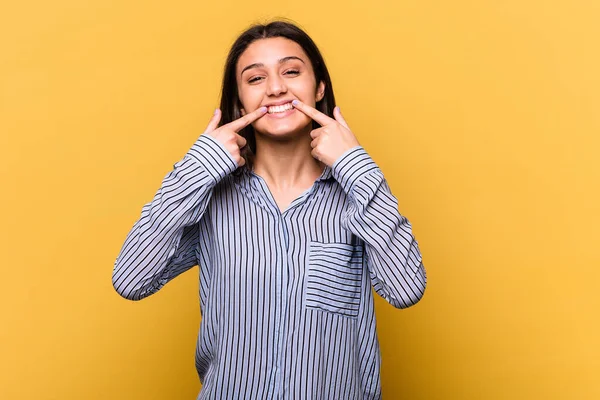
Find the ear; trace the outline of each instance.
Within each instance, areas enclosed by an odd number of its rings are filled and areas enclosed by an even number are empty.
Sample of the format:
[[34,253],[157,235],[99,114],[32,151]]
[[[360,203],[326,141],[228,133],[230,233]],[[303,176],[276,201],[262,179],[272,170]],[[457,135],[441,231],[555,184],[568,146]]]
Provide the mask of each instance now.
[[315,99],[316,102],[318,102],[322,100],[324,96],[325,87],[325,83],[322,81],[321,80],[317,87]]

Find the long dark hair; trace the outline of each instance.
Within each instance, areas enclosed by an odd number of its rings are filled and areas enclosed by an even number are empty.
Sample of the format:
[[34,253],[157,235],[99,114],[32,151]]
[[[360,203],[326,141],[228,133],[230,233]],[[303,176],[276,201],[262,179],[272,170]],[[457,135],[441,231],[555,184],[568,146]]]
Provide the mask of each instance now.
[[[222,114],[219,125],[223,125],[242,117],[236,78],[236,66],[240,56],[252,42],[261,39],[280,37],[286,38],[299,44],[309,58],[314,71],[317,85],[323,80],[325,87],[324,97],[316,103],[316,109],[333,118],[333,110],[335,106],[335,100],[331,80],[323,58],[318,48],[312,39],[302,29],[290,22],[282,20],[277,20],[266,24],[257,24],[253,25],[241,34],[232,45],[227,58],[224,71],[220,107]],[[238,133],[247,140],[247,145],[242,151],[241,155],[246,161],[245,168],[252,169],[253,162],[256,149],[255,133],[252,125],[249,125]],[[319,124],[313,121],[313,129],[319,128]],[[241,168],[238,168],[237,173],[241,173]]]

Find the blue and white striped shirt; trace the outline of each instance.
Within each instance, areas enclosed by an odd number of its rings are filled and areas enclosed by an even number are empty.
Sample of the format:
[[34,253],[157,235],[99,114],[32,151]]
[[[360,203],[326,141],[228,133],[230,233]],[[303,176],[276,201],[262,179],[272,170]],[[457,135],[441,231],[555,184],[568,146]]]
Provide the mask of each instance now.
[[156,292],[172,279],[198,264],[201,322],[195,357],[196,366],[202,386],[198,399],[381,399],[380,372],[381,358],[376,329],[372,288],[396,308],[406,308],[420,301],[426,286],[426,276],[419,248],[409,221],[398,212],[397,203],[380,169],[360,145],[347,151],[330,167],[326,167],[313,185],[281,212],[263,179],[245,167],[240,175],[232,173],[238,166],[223,145],[204,133],[165,177],[153,200],[143,207],[141,215],[128,234],[115,263],[112,278],[116,291],[126,299],[139,300]]

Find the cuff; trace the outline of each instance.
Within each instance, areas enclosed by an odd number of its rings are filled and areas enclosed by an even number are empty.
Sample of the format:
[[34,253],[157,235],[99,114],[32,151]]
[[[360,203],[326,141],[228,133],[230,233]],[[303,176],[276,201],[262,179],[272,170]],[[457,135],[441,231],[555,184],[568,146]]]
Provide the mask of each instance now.
[[380,169],[362,146],[356,146],[346,151],[336,160],[332,166],[332,175],[340,184],[346,193],[349,194],[353,186],[361,177]]
[[206,134],[202,134],[192,146],[186,155],[199,162],[212,177],[218,182],[226,176],[236,170],[238,166],[234,159],[225,147],[215,139]]

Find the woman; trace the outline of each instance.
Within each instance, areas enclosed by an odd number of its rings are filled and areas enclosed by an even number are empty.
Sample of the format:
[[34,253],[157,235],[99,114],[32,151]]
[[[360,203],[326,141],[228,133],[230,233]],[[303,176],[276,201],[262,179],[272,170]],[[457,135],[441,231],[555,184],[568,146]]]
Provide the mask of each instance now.
[[129,233],[113,268],[113,286],[126,299],[138,300],[151,295],[175,277],[194,266],[200,266],[200,301],[202,318],[196,351],[196,366],[202,386],[198,399],[267,398],[318,399],[380,399],[380,359],[371,287],[395,307],[406,308],[421,300],[427,282],[422,258],[409,221],[398,213],[397,202],[380,170],[354,136],[335,104],[331,81],[323,59],[315,44],[301,29],[284,21],[252,26],[235,41],[226,62],[220,106],[204,132],[164,179],[153,200],[144,206],[140,217]]

